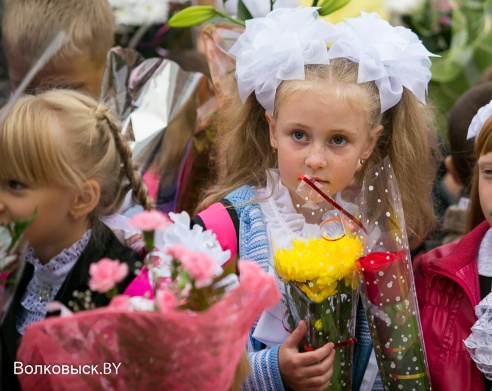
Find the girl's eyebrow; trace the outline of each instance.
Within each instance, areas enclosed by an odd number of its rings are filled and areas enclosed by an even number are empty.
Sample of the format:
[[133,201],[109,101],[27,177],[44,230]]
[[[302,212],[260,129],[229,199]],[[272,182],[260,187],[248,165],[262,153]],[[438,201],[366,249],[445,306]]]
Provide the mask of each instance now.
[[[297,127],[301,128],[305,128],[310,127],[305,124],[294,122],[286,121],[285,124],[289,126]],[[347,128],[332,128],[330,129],[326,129],[324,130],[328,130],[331,132],[336,132],[341,131],[339,132],[357,133]]]

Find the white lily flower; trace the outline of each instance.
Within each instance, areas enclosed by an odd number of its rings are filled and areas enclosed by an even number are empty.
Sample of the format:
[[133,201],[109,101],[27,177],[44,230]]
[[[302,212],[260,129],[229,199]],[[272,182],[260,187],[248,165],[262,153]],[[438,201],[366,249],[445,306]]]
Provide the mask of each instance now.
[[168,0],[108,0],[111,6],[115,17],[115,21],[117,25],[133,26],[137,26],[149,24],[161,24],[166,22],[168,18],[169,2]]
[[386,0],[384,4],[385,9],[390,13],[400,15],[414,15],[421,11],[425,3],[425,0]]
[[[271,4],[270,0],[243,0],[244,4],[254,18],[266,16],[271,10]],[[277,0],[274,4],[273,9],[282,8],[293,8],[301,6],[301,0]],[[225,4],[225,8],[226,12],[230,15],[237,15],[238,5],[238,0],[228,0]]]

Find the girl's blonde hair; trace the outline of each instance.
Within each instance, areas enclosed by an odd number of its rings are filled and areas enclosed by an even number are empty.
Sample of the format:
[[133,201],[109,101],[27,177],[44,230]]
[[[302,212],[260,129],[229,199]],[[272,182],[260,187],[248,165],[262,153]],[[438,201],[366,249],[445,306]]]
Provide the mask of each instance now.
[[121,207],[128,191],[133,189],[133,199],[148,209],[153,208],[153,202],[147,195],[147,189],[132,160],[130,148],[121,135],[119,125],[106,106],[100,105],[93,99],[78,92],[67,90],[54,90],[34,96],[25,96],[18,100],[8,114],[0,129],[0,157],[2,164],[0,179],[21,181],[43,185],[53,185],[68,188],[80,188],[84,180],[93,179],[100,185],[100,201],[90,216],[91,220],[114,213]]
[[[433,206],[431,189],[434,181],[439,151],[435,129],[430,120],[430,109],[420,104],[415,96],[409,91],[404,89],[400,103],[381,114],[379,91],[375,82],[357,84],[358,64],[347,59],[333,59],[329,65],[307,65],[305,80],[285,81],[277,88],[274,111],[276,114],[285,97],[298,91],[316,88],[328,88],[340,99],[346,100],[354,110],[362,110],[366,116],[369,130],[380,124],[385,127],[372,154],[359,173],[358,179],[362,178],[365,168],[381,161],[384,157],[389,156],[395,171],[396,178],[401,194],[407,228],[411,246],[415,247],[431,232],[436,222]],[[266,186],[268,168],[276,167],[276,157],[270,145],[268,124],[265,117],[265,110],[252,94],[243,105],[238,102],[231,103],[224,122],[224,128],[229,130],[219,142],[217,155],[218,181],[205,196],[198,208],[200,210],[221,199],[234,189],[243,185],[250,185],[258,188]]]
[[[471,185],[470,201],[467,218],[467,227],[468,231],[473,230],[478,225],[486,219],[481,207],[478,188],[480,171],[479,170],[478,163],[475,163]],[[474,146],[475,156],[477,161],[481,156],[492,152],[492,116],[487,119],[487,120],[475,140],[475,148]]]

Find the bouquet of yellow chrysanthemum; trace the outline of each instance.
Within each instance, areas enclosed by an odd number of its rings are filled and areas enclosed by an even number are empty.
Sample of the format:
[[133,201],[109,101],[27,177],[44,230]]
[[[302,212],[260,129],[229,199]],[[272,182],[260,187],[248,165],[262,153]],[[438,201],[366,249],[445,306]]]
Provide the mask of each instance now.
[[288,248],[277,248],[274,254],[274,264],[277,274],[283,285],[283,300],[287,310],[284,327],[288,330],[294,330],[302,319],[306,321],[308,330],[300,350],[307,351],[314,350],[329,342],[334,342],[336,350],[334,369],[329,390],[345,390],[351,388],[351,374],[354,337],[355,333],[355,317],[358,295],[355,262],[362,256],[366,236],[362,225],[345,210],[322,192],[308,178],[304,178],[306,183],[316,189],[321,197],[317,197],[308,207],[310,215],[318,214],[320,218],[318,223],[320,228],[318,237],[302,238],[294,238]]

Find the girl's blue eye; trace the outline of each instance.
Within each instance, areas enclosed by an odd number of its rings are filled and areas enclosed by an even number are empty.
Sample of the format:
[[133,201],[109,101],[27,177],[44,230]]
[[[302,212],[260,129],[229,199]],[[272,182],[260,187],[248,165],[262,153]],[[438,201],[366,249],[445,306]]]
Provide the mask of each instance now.
[[484,169],[484,174],[488,176],[492,176],[492,169],[486,169],[485,171]]
[[345,145],[347,141],[346,140],[344,137],[340,136],[334,136],[332,140],[333,144],[338,145]]
[[298,141],[302,140],[305,136],[305,134],[301,131],[296,131],[292,133],[293,136],[295,140],[299,140]]
[[9,183],[8,182],[10,188],[14,190],[21,190],[25,188],[26,186],[23,184],[19,182],[14,180],[10,180]]

